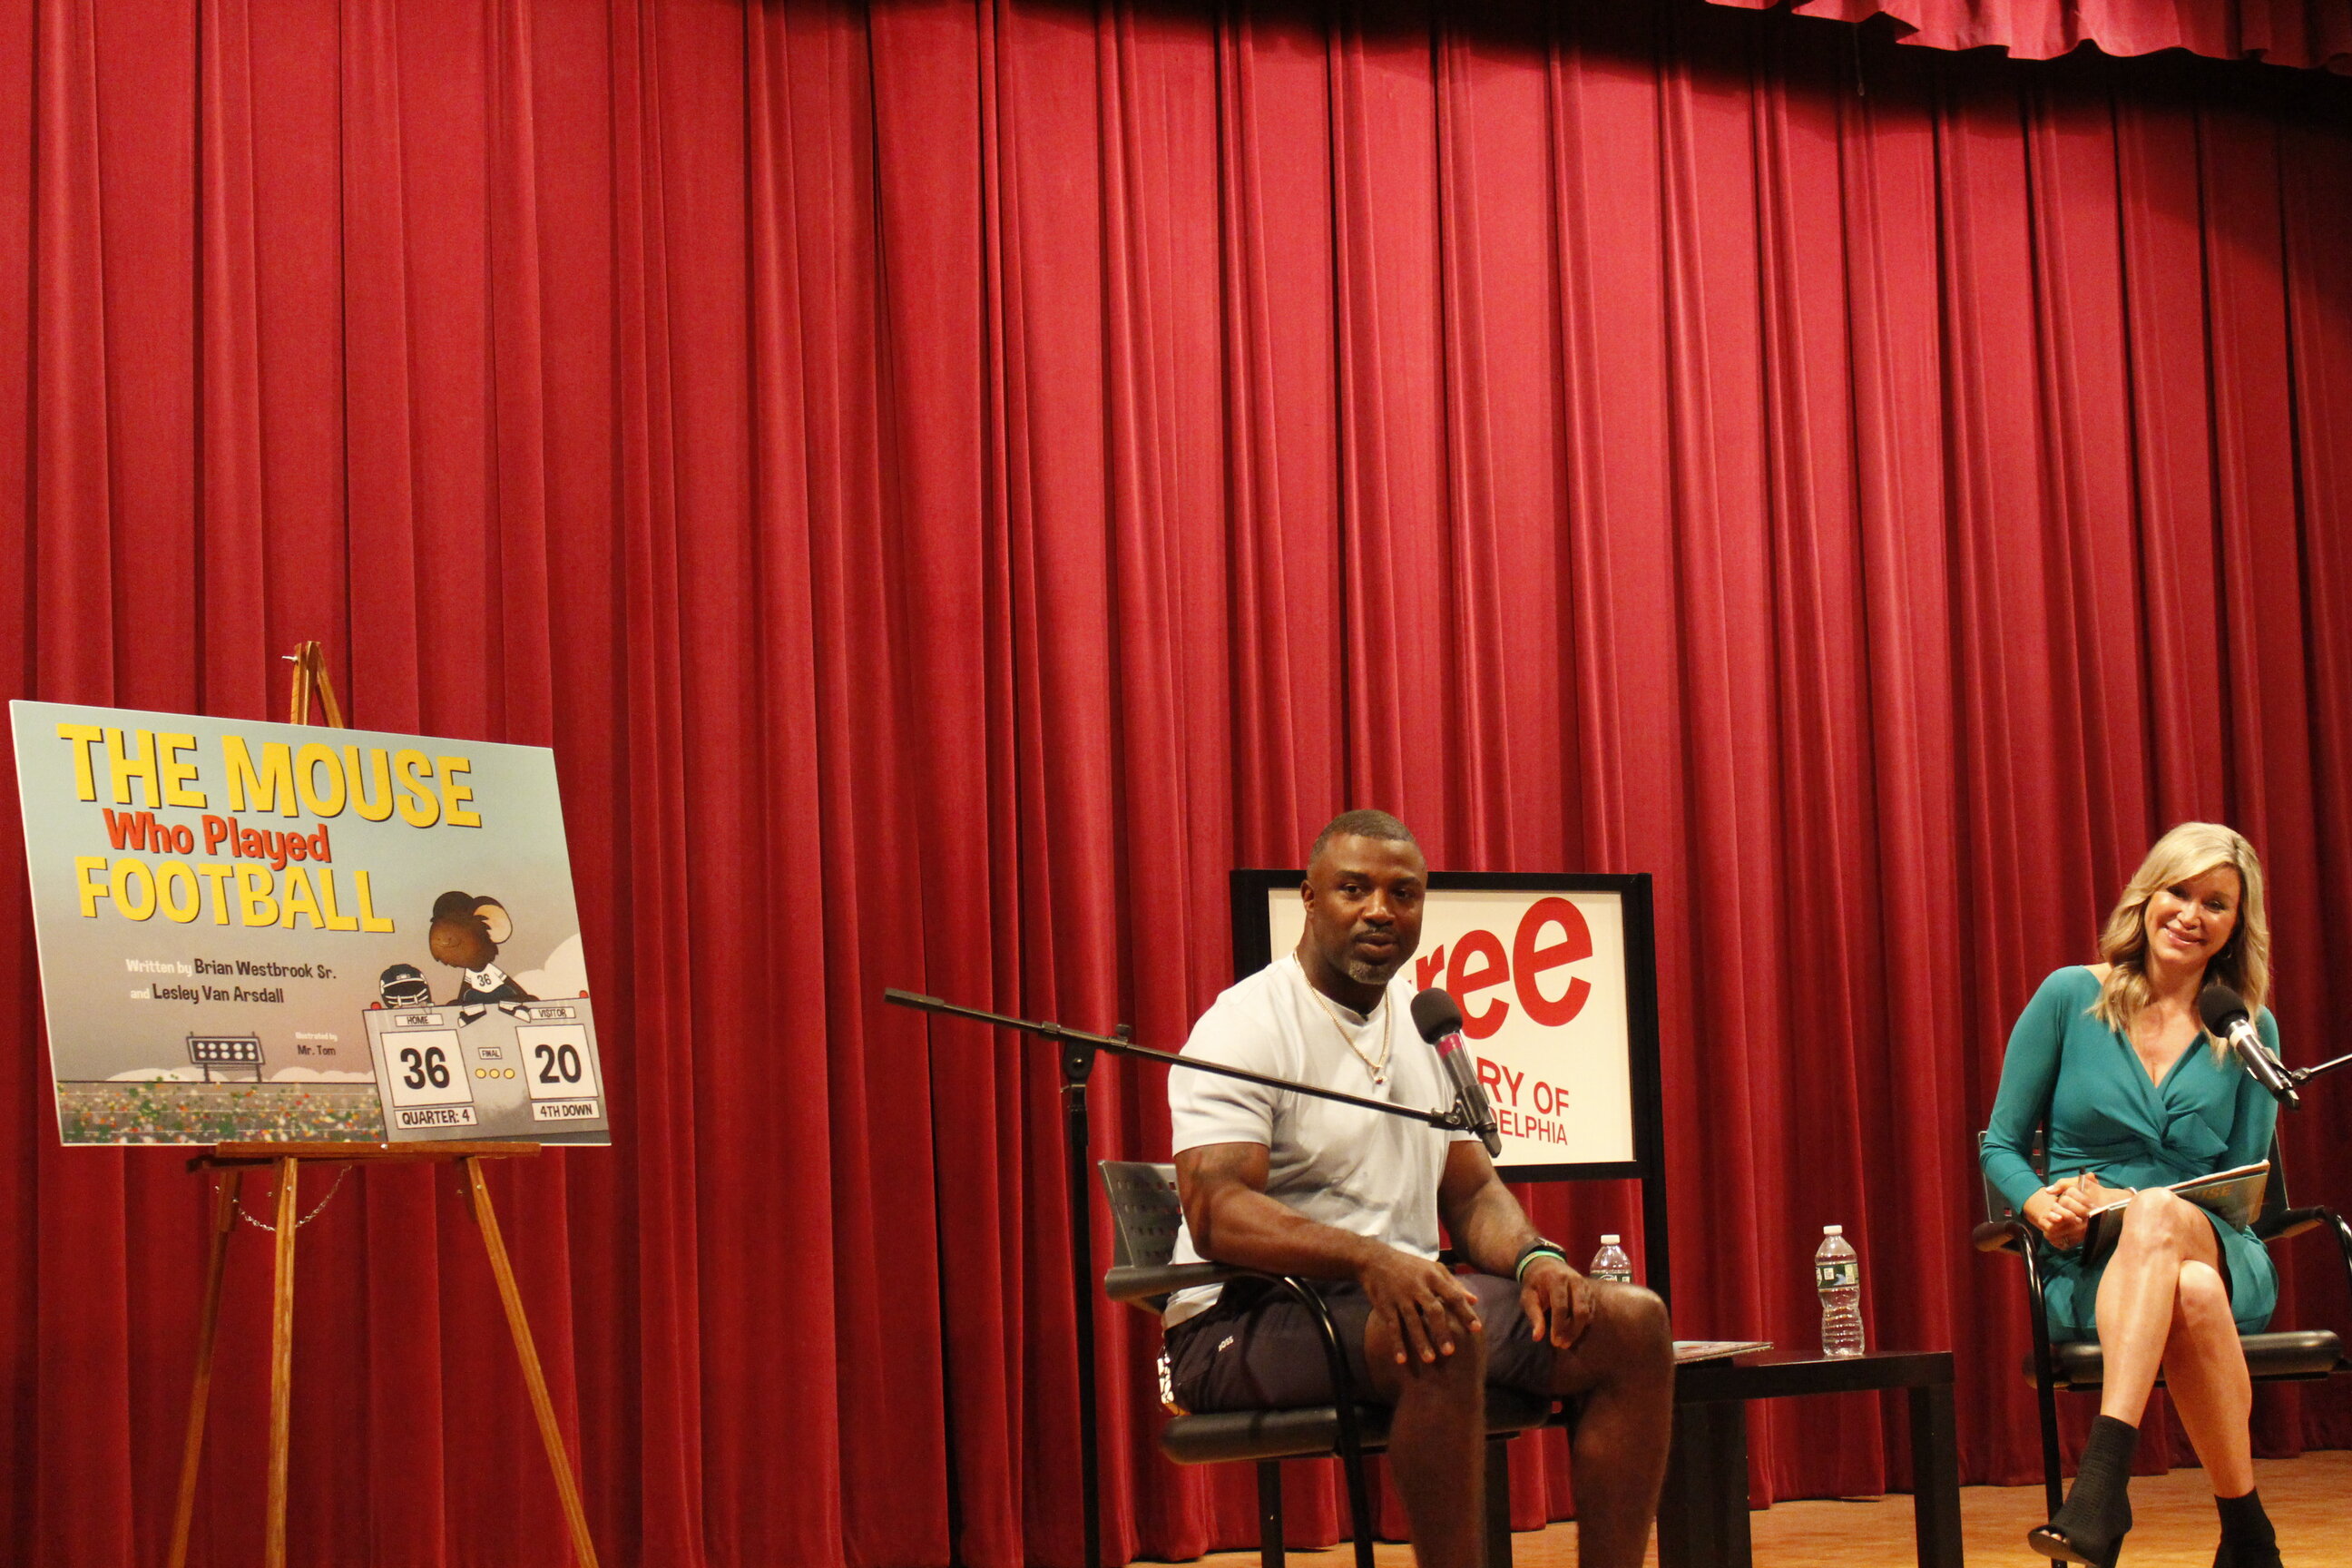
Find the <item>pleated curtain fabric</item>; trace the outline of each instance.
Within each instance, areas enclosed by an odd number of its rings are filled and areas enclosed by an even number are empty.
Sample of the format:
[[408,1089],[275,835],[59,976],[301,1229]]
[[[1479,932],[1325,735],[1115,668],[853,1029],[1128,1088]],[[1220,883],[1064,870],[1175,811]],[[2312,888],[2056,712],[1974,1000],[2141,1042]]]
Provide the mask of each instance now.
[[[614,1142],[491,1176],[607,1563],[1076,1566],[1078,1453],[1055,1064],[1043,1048],[881,1005],[886,984],[1175,1044],[1231,974],[1226,871],[1286,864],[1343,806],[1401,812],[1441,868],[1646,871],[1655,876],[1679,1331],[1808,1343],[1818,1329],[1807,1258],[1825,1222],[1857,1240],[1874,1343],[1956,1350],[1966,1477],[2019,1482],[2037,1466],[2013,1267],[1969,1253],[1974,1159],[2009,1022],[2049,968],[2078,961],[2145,845],[2182,817],[2231,820],[2272,868],[2282,1031],[2297,1063],[2352,1049],[2331,980],[2352,964],[2352,83],[2243,62],[1938,54],[1823,21],[1700,4],[1298,6],[810,0],[0,0],[0,650],[9,695],[250,717],[281,710],[286,651],[319,637],[355,723],[556,747],[616,1119]],[[208,1191],[173,1152],[58,1146],[18,846],[4,834],[0,941],[13,956],[0,1119],[0,1560],[85,1568],[160,1561],[192,1363]],[[488,1275],[446,1174],[361,1174],[303,1235],[296,1356],[295,1562],[556,1566],[563,1535]],[[1180,1472],[1157,1458],[1150,1322],[1100,1305],[1109,1554],[1181,1558],[1255,1538],[1248,1471]],[[259,1554],[267,1248],[238,1228],[194,1561]],[[1906,1436],[1874,1403],[1759,1408],[1750,1427],[1757,1500],[1907,1486]],[[1097,1156],[1166,1154],[1160,1072],[1107,1063],[1093,1091]],[[2352,1109],[2323,1087],[2285,1131],[2297,1194],[2352,1204]],[[2352,1442],[2343,1390],[2265,1392],[2259,1452]],[[1630,1188],[1531,1191],[1550,1235],[1638,1230]],[[2324,1249],[2288,1246],[2282,1322],[2345,1324]],[[1567,1457],[1551,1434],[1514,1467],[1518,1525],[1569,1511]],[[1293,1539],[1328,1542],[1342,1526],[1329,1475],[1298,1473]]]

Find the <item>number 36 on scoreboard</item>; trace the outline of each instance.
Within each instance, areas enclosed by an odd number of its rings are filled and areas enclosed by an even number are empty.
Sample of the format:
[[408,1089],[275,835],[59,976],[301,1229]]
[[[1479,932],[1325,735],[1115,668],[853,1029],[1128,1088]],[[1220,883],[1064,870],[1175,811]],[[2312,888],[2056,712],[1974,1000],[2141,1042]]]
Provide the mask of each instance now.
[[508,1003],[479,1009],[436,1004],[363,1011],[388,1142],[457,1139],[604,1142],[608,1127],[590,999],[583,997]]

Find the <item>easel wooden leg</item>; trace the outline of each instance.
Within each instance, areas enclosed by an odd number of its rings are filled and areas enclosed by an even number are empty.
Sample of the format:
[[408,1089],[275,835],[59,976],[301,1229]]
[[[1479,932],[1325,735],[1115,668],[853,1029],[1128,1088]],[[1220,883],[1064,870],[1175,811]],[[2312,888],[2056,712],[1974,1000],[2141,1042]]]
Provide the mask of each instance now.
[[297,1202],[298,1160],[288,1158],[277,1160],[276,1258],[272,1329],[272,1353],[268,1491],[265,1568],[284,1568],[290,1451],[291,1347],[295,1276],[295,1247],[299,1226]]
[[205,1429],[227,1244],[232,1232],[243,1173],[235,1169],[226,1173],[216,1192],[207,1276],[200,1317],[199,1344],[184,1445],[183,1462],[166,1568],[184,1568]]
[[481,1233],[505,1310],[571,1534],[577,1568],[596,1568],[597,1563],[570,1458],[553,1407],[514,1276],[503,1244],[479,1158],[468,1157],[461,1162],[470,1210]]

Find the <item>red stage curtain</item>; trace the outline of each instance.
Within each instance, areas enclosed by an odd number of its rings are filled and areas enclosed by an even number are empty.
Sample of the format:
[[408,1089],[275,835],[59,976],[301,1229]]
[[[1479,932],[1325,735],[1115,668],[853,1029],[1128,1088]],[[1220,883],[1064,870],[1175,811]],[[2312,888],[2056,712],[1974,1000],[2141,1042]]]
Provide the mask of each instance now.
[[[1226,869],[1289,862],[1334,810],[1377,802],[1413,821],[1441,867],[1649,870],[1657,879],[1680,1329],[1806,1342],[1817,1322],[1806,1261],[1825,1220],[1858,1238],[1874,1341],[1958,1351],[1967,1474],[2018,1481],[2034,1463],[2013,1272],[1966,1251],[1981,1126],[2009,1021],[2048,968],[2085,958],[2105,904],[2155,833],[2191,815],[2239,823],[2273,867],[2284,1036],[2298,1063],[2352,1047],[2330,977],[2352,969],[2352,94],[2335,79],[2188,59],[2033,65],[1888,46],[1817,23],[1700,5],[1351,9],[700,0],[0,0],[0,634],[10,694],[245,716],[279,710],[285,650],[319,637],[359,723],[556,746],[620,1121],[615,1142],[495,1178],[608,1563],[1072,1564],[1077,1534],[1072,1355],[1053,1064],[1043,1051],[880,1006],[888,984],[1174,1042],[1229,976]],[[18,852],[5,835],[8,1072],[0,1079],[0,1559],[77,1568],[159,1561],[192,1352],[206,1193],[173,1153],[58,1147]],[[358,1175],[303,1235],[293,1531],[298,1563],[557,1564],[562,1533],[488,1279],[446,1176]],[[1113,1552],[1181,1556],[1251,1538],[1249,1476],[1173,1472],[1150,1449],[1150,1326],[1103,1307]],[[266,1249],[240,1229],[197,1561],[258,1555]],[[1865,1399],[1755,1413],[1757,1495],[1859,1494],[1907,1481],[1902,1424]],[[2352,1204],[2352,1102],[2329,1084],[2287,1131],[2300,1192]],[[1160,1074],[1109,1067],[1095,1090],[1100,1153],[1164,1153]],[[2352,1442],[2352,1403],[2323,1390],[2263,1398],[2262,1451]],[[1537,1194],[1541,1222],[1580,1247],[1633,1215],[1621,1190]],[[2288,1321],[2352,1320],[2318,1247],[2286,1255]],[[1557,1438],[1518,1479],[1522,1524],[1568,1508]],[[1329,1479],[1305,1468],[1299,1539],[1334,1534]]]
[[[2051,59],[2087,44],[2113,56],[2139,56],[2174,47],[2215,58],[2248,58],[2288,67],[2317,67],[2352,74],[2352,0],[1793,0],[1786,8],[1797,14],[1859,23],[1886,15],[1901,42],[1948,49],[1996,47],[2019,58]],[[1783,0],[1715,0],[1717,4],[1768,10]]]

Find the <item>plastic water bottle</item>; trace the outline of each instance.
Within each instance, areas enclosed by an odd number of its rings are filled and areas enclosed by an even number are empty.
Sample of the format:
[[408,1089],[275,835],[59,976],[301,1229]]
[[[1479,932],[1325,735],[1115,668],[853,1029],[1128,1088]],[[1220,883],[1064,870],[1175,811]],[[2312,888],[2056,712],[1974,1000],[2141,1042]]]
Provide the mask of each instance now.
[[1824,1237],[1814,1257],[1814,1272],[1822,1309],[1822,1352],[1827,1357],[1853,1357],[1864,1353],[1864,1330],[1858,1306],[1861,1293],[1858,1258],[1854,1248],[1843,1237],[1842,1225],[1824,1226]]
[[1588,1278],[1597,1281],[1604,1280],[1631,1284],[1633,1280],[1632,1262],[1629,1256],[1620,1244],[1622,1238],[1616,1235],[1603,1235],[1601,1238],[1601,1246],[1594,1257],[1587,1271]]

